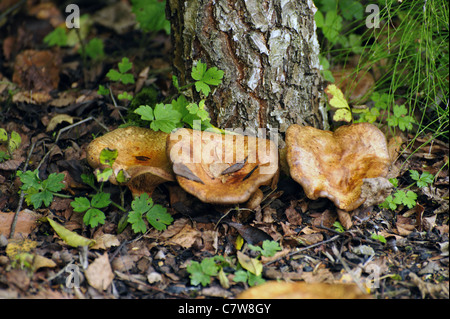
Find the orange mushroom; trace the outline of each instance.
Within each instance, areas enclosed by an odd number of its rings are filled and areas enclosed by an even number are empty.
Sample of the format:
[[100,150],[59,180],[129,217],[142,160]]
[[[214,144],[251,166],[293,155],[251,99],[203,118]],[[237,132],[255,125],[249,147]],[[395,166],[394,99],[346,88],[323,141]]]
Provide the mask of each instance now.
[[170,134],[167,143],[167,154],[173,165],[173,170],[179,184],[184,190],[198,198],[203,202],[215,204],[233,204],[246,202],[258,189],[261,185],[266,185],[271,182],[278,170],[278,152],[275,143],[266,139],[234,134],[223,134],[187,129],[180,129]]
[[367,123],[359,123],[351,125],[341,126],[334,132],[320,130],[312,127],[296,125],[291,125],[286,132],[287,160],[291,177],[302,186],[308,198],[313,199],[320,197],[330,198],[338,208],[347,211],[352,211],[364,203],[365,198],[360,196],[364,179],[383,177],[387,175],[390,162],[386,139],[383,133],[374,125]]
[[160,184],[167,181],[175,181],[169,160],[166,155],[166,142],[168,134],[160,131],[155,131],[145,128],[132,126],[124,128],[119,128],[100,137],[93,140],[87,147],[87,160],[91,167],[103,169],[106,167],[100,163],[100,152],[106,148],[118,150],[118,155],[112,166],[114,173],[108,180],[114,184],[119,184],[115,177],[122,169],[128,180],[125,184],[131,191],[135,195],[139,195],[145,192],[151,195],[155,188]]

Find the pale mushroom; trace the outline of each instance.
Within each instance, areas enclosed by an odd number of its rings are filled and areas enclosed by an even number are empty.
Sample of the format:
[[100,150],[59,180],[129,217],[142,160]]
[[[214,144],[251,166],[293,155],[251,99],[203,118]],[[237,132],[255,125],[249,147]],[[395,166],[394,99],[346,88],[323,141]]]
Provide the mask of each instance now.
[[91,167],[103,169],[108,166],[100,164],[100,152],[106,148],[113,149],[118,151],[118,155],[112,166],[114,173],[108,180],[114,184],[119,184],[115,177],[122,169],[128,180],[125,184],[131,191],[136,196],[145,192],[151,195],[155,188],[160,184],[169,181],[175,181],[169,160],[166,155],[166,142],[168,134],[160,131],[156,131],[146,128],[132,126],[124,128],[119,128],[93,140],[87,147],[87,160]]
[[362,205],[367,198],[361,197],[361,188],[365,179],[383,177],[387,175],[390,163],[389,153],[385,136],[376,126],[368,123],[360,123],[340,127],[334,132],[321,130],[307,126],[291,125],[286,132],[287,160],[291,177],[302,186],[308,198],[315,199],[322,197],[329,198],[339,208],[346,211],[351,211]]
[[223,134],[187,129],[180,129],[170,134],[167,143],[167,153],[173,165],[173,170],[179,184],[184,190],[198,198],[203,202],[215,204],[233,204],[246,202],[258,189],[261,185],[267,185],[271,183],[278,170],[278,152],[275,143],[266,139],[234,134]]

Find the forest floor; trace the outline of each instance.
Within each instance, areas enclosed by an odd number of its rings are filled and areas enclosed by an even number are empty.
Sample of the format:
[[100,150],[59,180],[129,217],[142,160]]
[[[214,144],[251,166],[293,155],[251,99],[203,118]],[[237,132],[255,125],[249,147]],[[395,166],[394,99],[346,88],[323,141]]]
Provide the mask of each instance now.
[[[120,234],[116,229],[123,212],[111,205],[105,212],[105,223],[92,229],[83,224],[83,213],[74,212],[70,203],[76,196],[87,196],[94,191],[80,179],[81,174],[89,174],[93,170],[86,164],[86,147],[94,138],[118,127],[126,110],[120,103],[97,93],[99,84],[109,83],[105,74],[126,56],[133,62],[132,72],[137,80],[136,84],[111,85],[117,92],[125,90],[135,93],[145,86],[157,87],[161,99],[168,97],[172,83],[170,63],[170,37],[161,32],[146,40],[139,31],[128,31],[120,35],[109,27],[96,24],[93,33],[104,39],[106,56],[100,63],[83,60],[75,47],[48,48],[42,40],[53,28],[50,19],[37,18],[40,7],[36,5],[9,18],[6,25],[0,26],[2,50],[0,54],[0,127],[20,135],[22,142],[11,158],[0,163],[0,298],[172,298],[180,299],[203,298],[235,298],[249,287],[247,283],[233,281],[234,267],[224,268],[228,281],[213,275],[209,285],[192,285],[187,267],[192,262],[219,255],[235,258],[238,234],[248,243],[256,243],[267,236],[280,243],[283,248],[272,257],[262,257],[262,277],[266,280],[283,280],[336,285],[353,282],[372,298],[389,299],[449,298],[448,221],[448,169],[440,170],[448,160],[449,148],[446,142],[436,140],[422,147],[428,136],[420,136],[411,144],[412,135],[401,134],[403,148],[409,146],[394,163],[395,176],[402,185],[414,184],[409,170],[427,171],[436,176],[432,184],[421,188],[414,185],[408,189],[417,194],[417,205],[410,209],[402,204],[393,210],[374,207],[362,217],[355,214],[344,229],[337,228],[335,222],[345,223],[329,200],[308,200],[300,186],[288,177],[281,177],[276,190],[264,189],[265,199],[252,212],[232,210],[222,219],[228,208],[205,204],[185,194],[174,184],[160,185],[153,194],[153,201],[165,206],[175,221],[163,231],[151,229],[144,234],[136,235],[128,225]],[[40,179],[45,179],[52,173],[64,173],[66,186],[61,192],[65,197],[54,196],[49,206],[35,209],[20,197],[21,183],[16,171],[39,169]],[[55,219],[67,229],[98,242],[88,250],[68,246],[45,220],[45,216]],[[106,182],[103,191],[111,193],[111,200],[121,203],[120,192],[124,190],[124,207],[130,211],[131,193]],[[73,288],[75,269],[81,273],[78,287]],[[9,237],[14,216],[18,217],[13,238]],[[174,209],[174,198],[180,198]]]

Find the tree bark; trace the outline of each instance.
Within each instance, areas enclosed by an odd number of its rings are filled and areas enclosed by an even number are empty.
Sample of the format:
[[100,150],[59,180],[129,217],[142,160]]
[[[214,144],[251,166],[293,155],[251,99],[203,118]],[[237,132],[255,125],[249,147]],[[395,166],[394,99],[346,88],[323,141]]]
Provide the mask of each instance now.
[[[175,75],[179,77],[180,86],[193,81],[190,75],[194,61],[200,60],[210,67],[215,66],[225,72],[223,82],[208,98],[206,103],[213,122],[220,128],[239,128],[256,132],[257,128],[277,129],[282,133],[293,123],[308,125],[319,128],[327,128],[326,110],[322,98],[322,80],[319,73],[319,46],[315,31],[314,15],[316,8],[311,0],[167,0],[167,15],[171,22],[171,33],[173,45],[173,63]],[[198,98],[197,93],[192,90],[193,99]]]

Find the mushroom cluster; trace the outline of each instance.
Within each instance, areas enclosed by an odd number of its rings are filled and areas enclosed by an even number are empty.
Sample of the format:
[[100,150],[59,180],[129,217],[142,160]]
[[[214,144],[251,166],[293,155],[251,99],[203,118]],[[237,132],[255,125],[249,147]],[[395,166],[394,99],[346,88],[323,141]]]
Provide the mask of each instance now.
[[[247,202],[258,191],[260,186],[276,184],[279,164],[277,145],[272,140],[230,133],[225,134],[181,128],[169,134],[140,127],[118,128],[92,141],[87,150],[87,160],[93,168],[104,168],[99,160],[101,151],[105,148],[117,149],[118,156],[112,166],[114,173],[110,178],[111,182],[117,184],[116,174],[122,170],[128,178],[126,184],[135,196],[145,192],[151,194],[159,183],[175,180],[187,192],[207,203],[227,205]],[[307,197],[314,200],[320,197],[329,198],[341,210],[352,211],[364,203],[367,197],[361,187],[376,178],[383,178],[387,175],[390,161],[385,135],[375,126],[366,122],[338,127],[334,132],[321,130],[309,126],[291,125],[286,132],[286,158],[291,177],[302,186]]]
[[272,141],[249,136],[230,134],[222,134],[184,129],[180,129],[170,134],[145,128],[131,126],[126,128],[119,128],[100,137],[91,142],[87,149],[87,161],[94,168],[106,168],[100,162],[100,152],[106,148],[118,150],[118,155],[112,166],[114,172],[108,180],[114,184],[118,184],[116,177],[119,171],[123,171],[128,180],[125,185],[132,191],[133,195],[139,195],[144,192],[151,194],[159,184],[169,181],[177,181],[185,191],[197,197],[203,202],[217,204],[233,204],[246,202],[261,186],[271,183],[278,170],[278,151],[276,146]]

